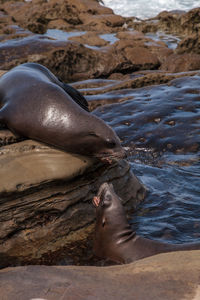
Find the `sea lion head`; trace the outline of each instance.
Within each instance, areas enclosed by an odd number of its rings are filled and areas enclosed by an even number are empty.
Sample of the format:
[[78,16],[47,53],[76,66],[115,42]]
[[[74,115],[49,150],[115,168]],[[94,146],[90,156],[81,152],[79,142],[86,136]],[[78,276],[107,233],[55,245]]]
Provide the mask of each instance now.
[[[79,131],[77,141],[80,145],[79,148],[76,144],[75,149],[81,154],[86,154],[89,156],[95,157],[102,160],[106,160],[110,162],[114,160],[120,159],[126,156],[124,148],[122,146],[118,137],[112,128],[101,119],[89,113],[85,112],[82,114],[84,118],[83,123],[79,125]],[[72,143],[75,145],[75,139]],[[87,120],[85,115],[87,114]]]
[[134,234],[127,220],[125,212],[120,199],[116,194],[112,185],[112,184],[105,183],[100,186],[97,196],[93,198],[93,203],[96,209],[96,222],[94,242],[94,253],[98,256],[102,258],[107,258],[113,261],[119,262],[123,262],[121,252],[126,241],[130,239]]

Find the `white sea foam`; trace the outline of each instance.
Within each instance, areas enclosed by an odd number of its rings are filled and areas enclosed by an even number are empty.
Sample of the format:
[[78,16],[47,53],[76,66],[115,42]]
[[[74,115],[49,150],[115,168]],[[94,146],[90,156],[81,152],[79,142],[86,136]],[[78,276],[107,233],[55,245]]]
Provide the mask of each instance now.
[[116,14],[119,14],[123,16],[134,16],[143,19],[153,17],[163,10],[183,10],[187,11],[191,9],[196,7],[200,7],[200,0],[103,0],[105,6],[112,8]]

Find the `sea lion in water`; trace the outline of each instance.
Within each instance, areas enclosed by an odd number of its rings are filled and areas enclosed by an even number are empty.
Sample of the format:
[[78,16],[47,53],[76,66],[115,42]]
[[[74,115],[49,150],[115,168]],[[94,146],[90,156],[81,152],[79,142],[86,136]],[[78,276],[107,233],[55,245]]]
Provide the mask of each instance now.
[[105,183],[100,186],[97,196],[93,198],[93,203],[96,208],[96,224],[94,242],[94,253],[99,257],[104,258],[119,263],[129,263],[146,257],[155,255],[159,253],[169,252],[173,251],[194,250],[200,249],[200,243],[182,244],[171,244],[155,241],[138,236],[132,229],[127,220],[124,209],[119,198],[114,191],[113,186],[107,183]]
[[120,158],[124,156],[124,151],[117,136],[111,128],[101,119],[89,113],[87,101],[77,90],[60,81],[45,67],[39,64],[33,63],[25,63],[14,68],[3,75],[0,79],[0,123],[5,125],[13,132],[21,136],[26,137],[40,141],[72,153],[101,158]]

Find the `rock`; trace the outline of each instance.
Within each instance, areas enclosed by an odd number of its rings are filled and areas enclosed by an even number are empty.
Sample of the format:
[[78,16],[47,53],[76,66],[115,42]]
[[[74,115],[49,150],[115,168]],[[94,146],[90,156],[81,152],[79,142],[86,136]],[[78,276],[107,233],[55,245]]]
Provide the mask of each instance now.
[[144,21],[145,20],[138,20],[140,21],[130,18],[129,17],[128,22],[129,26],[144,33],[151,32],[155,32],[160,30],[164,31],[168,33],[181,35],[184,36],[190,34],[198,34],[200,29],[199,22],[200,24],[200,8],[198,7],[193,9],[188,12],[180,11],[164,11],[159,14],[154,18],[149,19]]
[[111,45],[108,50],[112,59],[116,56],[118,62],[112,70],[112,73],[120,73],[125,74],[134,72],[140,70],[151,70],[158,69],[161,63],[171,52],[167,47],[159,44],[147,38],[143,38],[143,36],[136,33],[125,33],[121,34],[121,33],[116,36],[119,37],[123,37],[118,41]]
[[146,41],[148,40],[143,33],[136,30],[132,31],[123,31],[123,32],[121,31],[116,34],[116,36],[118,39],[133,40],[146,40]]
[[198,34],[200,30],[200,7],[196,7],[198,8],[195,8],[186,13],[181,15],[180,17],[181,23],[179,28],[180,32],[181,32],[188,35],[189,34]]
[[69,40],[76,41],[82,44],[91,45],[89,46],[103,47],[110,44],[109,43],[109,42],[101,38],[100,37],[96,32],[87,32],[86,34],[79,36],[70,37]]
[[111,60],[110,54],[87,48],[77,43],[70,41],[65,42],[52,40],[42,36],[35,36],[27,38],[21,41],[5,43],[0,46],[0,63],[1,69],[9,69],[21,63],[30,62],[35,62],[40,63],[46,66],[61,79],[66,82],[73,81],[95,77],[112,73],[112,69],[114,68],[116,63],[115,58],[111,64],[107,63]]
[[[176,51],[178,54],[189,53],[193,53],[200,54],[200,36],[197,34],[192,34],[194,35],[190,35],[183,39],[179,44],[176,50]],[[200,58],[200,55],[199,56]]]
[[[174,11],[170,12],[162,12],[156,17],[148,20],[142,21],[135,18],[124,18],[114,14],[112,10],[104,6],[100,5],[98,1],[90,0],[79,1],[66,0],[56,1],[37,0],[35,1],[9,1],[2,4],[3,9],[0,16],[2,25],[0,28],[1,35],[1,40],[10,40],[2,45],[1,44],[0,69],[9,69],[14,66],[27,61],[38,62],[44,64],[63,80],[67,82],[101,77],[107,78],[113,74],[125,74],[134,72],[140,70],[154,70],[158,69],[178,72],[183,71],[194,70],[199,67],[199,23],[200,9],[196,8],[186,13]],[[166,46],[164,42],[158,42],[146,37],[143,33],[150,32],[155,32],[160,30],[181,35],[187,34],[191,35],[184,38],[180,43],[175,53]],[[44,36],[34,36],[31,32],[44,34],[48,28],[61,29],[67,31],[80,31],[79,37],[73,37],[69,38],[77,43],[59,41],[50,39]],[[99,37],[99,33],[115,33],[118,40],[112,45],[107,41]],[[189,56],[184,57],[177,56],[177,62],[174,58],[174,54],[182,55],[186,53],[195,54],[193,57]],[[28,36],[23,41],[11,41],[16,38]],[[126,31],[126,26],[135,28],[133,31]],[[80,34],[84,31],[90,31],[82,35]],[[186,64],[186,57],[188,61]]]
[[40,299],[47,300],[68,299],[73,300],[92,299],[101,300],[107,298],[111,300],[119,300],[123,299],[130,300],[134,299],[151,300],[198,300],[200,296],[199,276],[200,272],[200,251],[190,251],[186,252],[174,252],[166,254],[161,254],[138,261],[124,266],[102,267],[83,267],[67,266],[63,267],[59,266],[32,266],[9,268],[0,271],[0,292],[2,299],[9,300],[15,300]]
[[[94,161],[86,157],[75,156],[31,140],[27,140],[19,142],[7,138],[8,132],[4,139],[2,132],[1,140],[10,144],[0,148],[0,220],[1,224],[0,229],[0,267],[4,266],[28,263],[39,263],[44,255],[49,256],[51,261],[54,253],[65,247],[65,258],[69,254],[74,243],[79,247],[79,243],[84,244],[92,231],[95,215],[91,200],[96,193],[101,183],[105,181],[112,182],[119,195],[123,196],[123,201],[126,207],[133,207],[143,200],[145,195],[145,189],[135,176],[131,173],[129,164],[124,160],[108,166]],[[60,257],[56,257],[56,263]]]
[[[163,60],[164,62],[171,52],[166,46],[161,45],[154,43],[149,39],[129,39],[129,33],[120,40],[104,48],[90,49],[87,45],[83,45],[76,42],[70,41],[65,42],[61,41],[53,40],[44,36],[31,36],[18,41],[9,41],[0,45],[0,69],[9,69],[21,63],[30,62],[35,62],[40,63],[46,66],[62,80],[67,82],[81,80],[89,78],[107,77],[114,73],[131,73],[134,71],[148,69],[158,69],[158,68]],[[101,39],[97,37],[93,38],[94,35],[86,34],[85,36],[79,37],[79,42],[81,38],[86,43],[93,41],[92,44],[96,44],[102,43]],[[105,39],[103,43],[106,43]]]
[[168,56],[163,63],[160,68],[161,70],[171,72],[183,72],[188,71],[199,70],[200,68],[200,55],[196,54],[189,53],[185,53],[181,55],[177,54],[173,54]]
[[124,25],[125,19],[122,17],[117,15],[111,14],[107,14],[105,15],[97,15],[89,16],[89,17],[84,15],[82,18],[84,25],[83,29],[84,28],[87,30],[93,30],[107,32],[114,32],[117,30],[122,29],[123,23]]
[[[75,30],[95,30],[104,30],[111,31],[115,28],[121,27],[124,23],[124,18],[120,16],[115,15],[112,10],[101,5],[97,1],[91,0],[85,0],[81,1],[77,0],[62,0],[58,2],[54,0],[50,1],[41,0],[39,1],[30,2],[18,1],[9,1],[9,3],[5,2],[2,6],[9,19],[10,16],[19,26],[28,29],[35,33],[44,33],[49,28],[64,29],[68,31]],[[25,14],[27,18],[23,18]]]

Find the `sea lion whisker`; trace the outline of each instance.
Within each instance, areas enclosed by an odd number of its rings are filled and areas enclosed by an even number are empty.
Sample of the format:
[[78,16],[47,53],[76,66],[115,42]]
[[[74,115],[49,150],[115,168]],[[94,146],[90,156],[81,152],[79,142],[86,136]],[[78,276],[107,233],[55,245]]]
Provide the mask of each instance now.
[[136,232],[132,231],[132,229],[130,228],[125,231],[118,234],[117,237],[118,241],[117,244],[120,244],[125,243],[134,238],[136,238]]

